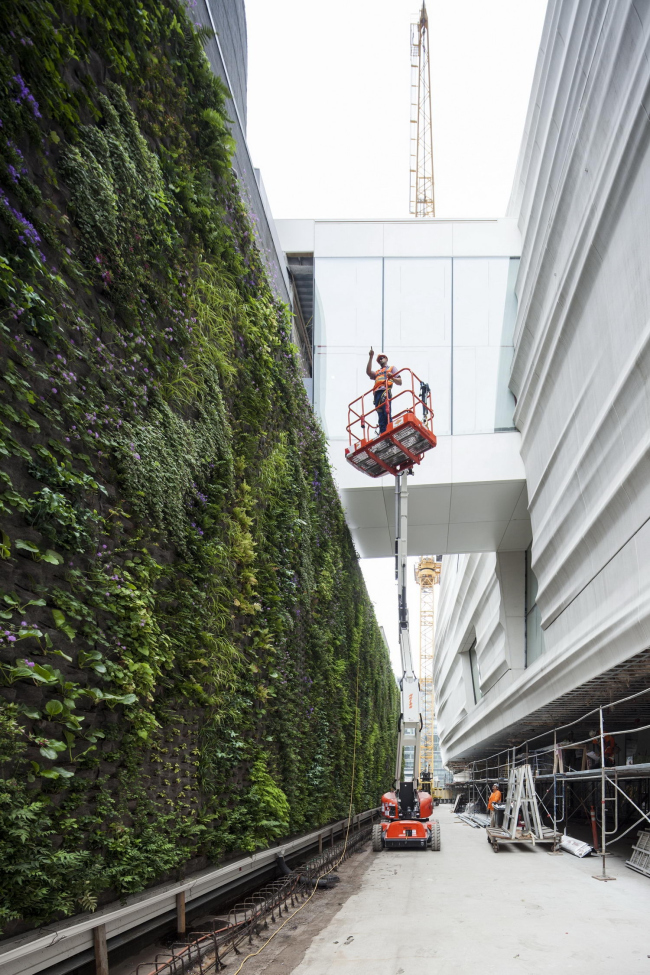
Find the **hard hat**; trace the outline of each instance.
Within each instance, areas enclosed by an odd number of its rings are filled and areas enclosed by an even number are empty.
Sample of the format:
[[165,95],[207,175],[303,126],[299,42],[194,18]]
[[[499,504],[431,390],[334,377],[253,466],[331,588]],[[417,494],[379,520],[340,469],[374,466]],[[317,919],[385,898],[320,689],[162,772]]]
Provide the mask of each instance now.
[[495,782],[492,787],[494,792],[498,790],[498,783]]

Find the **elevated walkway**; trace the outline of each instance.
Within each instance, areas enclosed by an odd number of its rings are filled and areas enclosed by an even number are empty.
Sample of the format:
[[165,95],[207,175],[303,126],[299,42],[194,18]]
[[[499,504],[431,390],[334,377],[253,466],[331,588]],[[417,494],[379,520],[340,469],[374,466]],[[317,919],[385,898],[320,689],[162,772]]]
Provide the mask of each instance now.
[[408,487],[411,496],[409,554],[524,551],[531,539],[519,434],[514,427],[515,400],[508,387],[513,351],[513,333],[517,308],[515,286],[522,240],[515,220],[278,220],[279,237],[289,263],[307,262],[313,273],[309,304],[302,308],[304,317],[313,314],[314,356],[313,403],[328,439],[331,459],[353,537],[361,558],[392,557],[394,540],[393,483],[389,475],[374,480],[352,469],[345,459],[348,404],[366,388],[369,349],[387,354],[391,367],[412,369],[430,386],[437,446],[427,454]]
[[[409,555],[463,553],[489,551],[505,552],[525,550],[531,539],[524,470],[519,451],[520,433],[512,432],[437,437],[437,447],[426,455],[409,483]],[[391,557],[394,553],[394,479],[388,475],[374,481],[355,471],[345,460],[346,438],[329,440],[329,452],[350,529],[361,558]]]

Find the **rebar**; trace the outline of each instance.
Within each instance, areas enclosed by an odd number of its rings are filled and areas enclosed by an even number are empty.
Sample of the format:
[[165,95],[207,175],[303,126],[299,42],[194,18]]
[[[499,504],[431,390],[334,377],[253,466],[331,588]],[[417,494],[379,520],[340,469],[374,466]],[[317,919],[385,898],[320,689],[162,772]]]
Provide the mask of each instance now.
[[281,879],[269,883],[250,895],[230,909],[224,926],[217,928],[215,922],[224,923],[221,918],[214,917],[206,919],[211,925],[210,931],[194,931],[184,943],[174,942],[169,951],[156,954],[154,963],[141,963],[135,970],[134,975],[183,975],[198,966],[198,975],[208,975],[213,971],[218,972],[225,967],[223,957],[230,950],[240,955],[239,945],[246,940],[251,944],[255,935],[264,927],[268,927],[268,917],[273,922],[284,913],[289,914],[289,902],[295,908],[299,895],[303,901],[308,890],[313,891],[322,877],[346,859],[370,838],[370,826],[350,833],[346,837]]

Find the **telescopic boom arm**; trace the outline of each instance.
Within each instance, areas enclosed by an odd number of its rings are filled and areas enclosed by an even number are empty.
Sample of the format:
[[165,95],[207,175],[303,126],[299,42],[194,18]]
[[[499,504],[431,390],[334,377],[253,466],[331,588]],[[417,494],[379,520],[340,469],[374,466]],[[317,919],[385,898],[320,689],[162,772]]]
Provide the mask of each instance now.
[[395,568],[398,587],[399,635],[402,675],[400,682],[401,698],[401,709],[395,775],[396,788],[400,788],[402,783],[412,783],[415,790],[418,786],[419,756],[422,723],[419,698],[419,681],[414,671],[410,646],[408,612],[406,594],[407,574],[408,476],[406,472],[395,477],[395,514],[396,528],[395,551]]

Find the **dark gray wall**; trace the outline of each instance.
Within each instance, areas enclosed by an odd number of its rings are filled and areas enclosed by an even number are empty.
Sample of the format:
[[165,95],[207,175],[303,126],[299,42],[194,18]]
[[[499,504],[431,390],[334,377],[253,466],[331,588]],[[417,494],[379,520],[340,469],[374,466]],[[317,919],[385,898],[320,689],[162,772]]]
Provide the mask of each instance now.
[[246,16],[244,0],[206,0],[210,7],[218,36],[225,65],[230,80],[232,94],[236,103],[244,133],[246,133],[247,119],[247,66],[248,62]]
[[195,0],[187,0],[192,21],[214,30],[216,35],[205,42],[204,48],[213,72],[222,79],[232,96],[226,105],[232,122],[231,131],[236,143],[233,166],[238,177],[267,267],[271,282],[278,296],[284,301],[291,304],[288,280],[283,255],[276,242],[271,224],[272,219],[264,205],[245,138],[247,57],[246,23],[244,0]]

